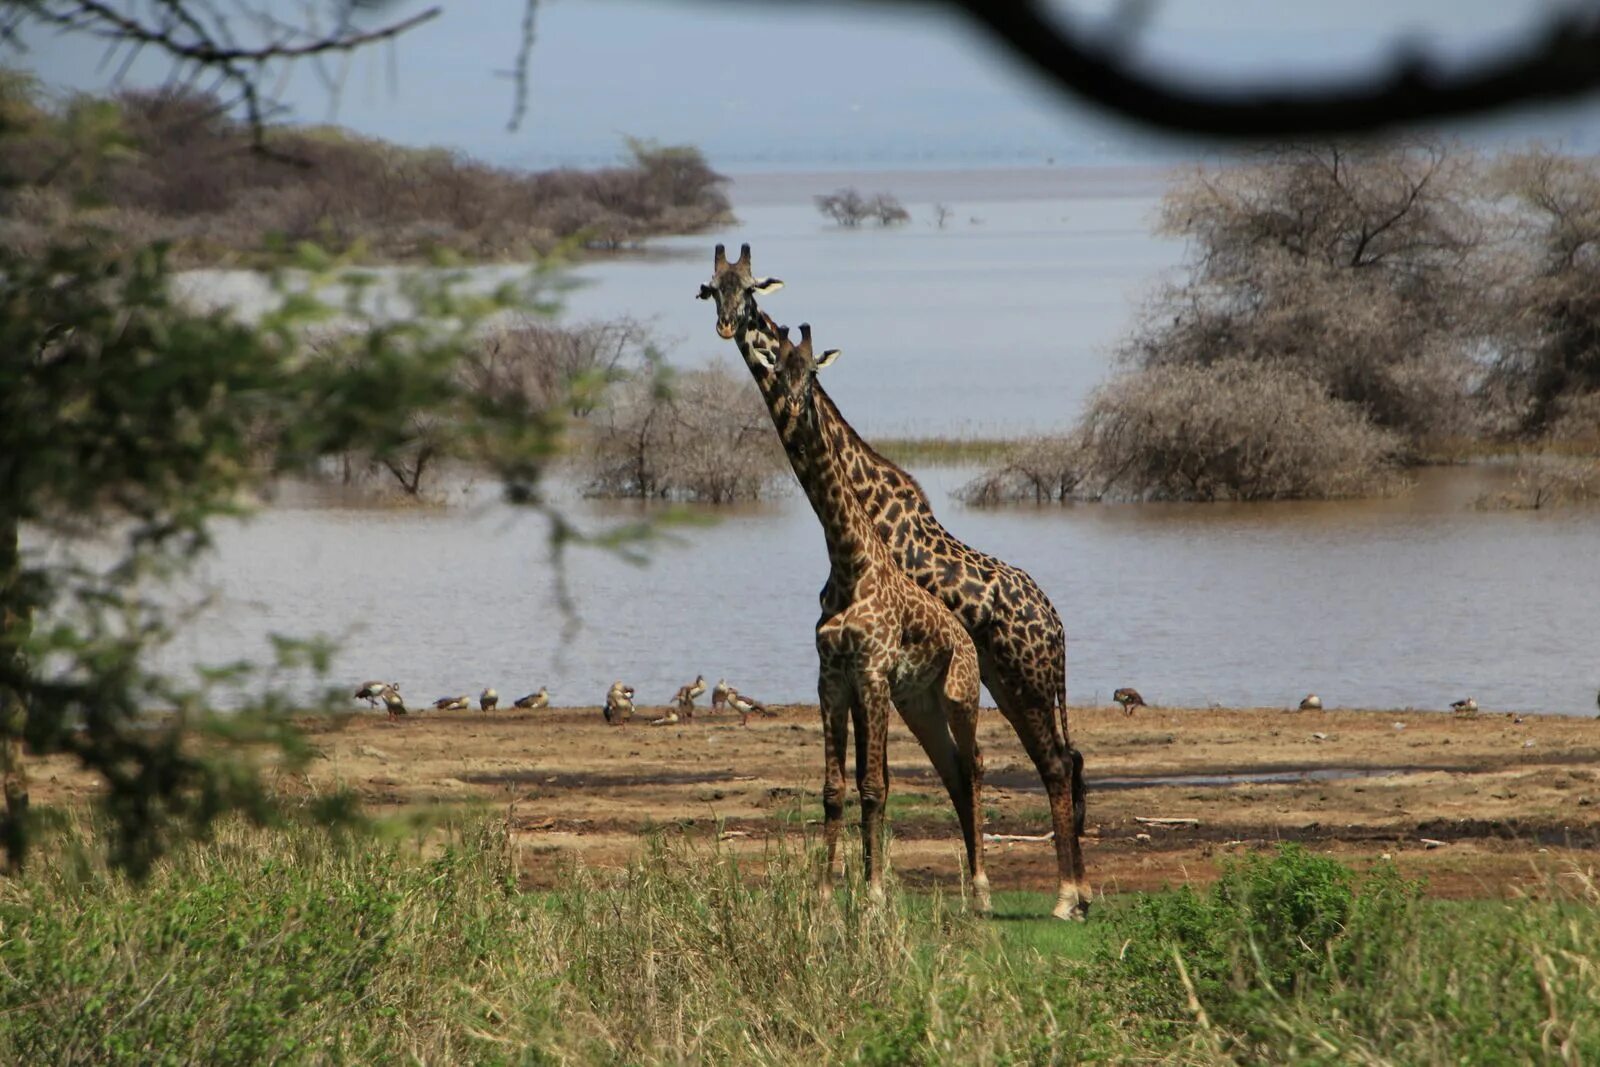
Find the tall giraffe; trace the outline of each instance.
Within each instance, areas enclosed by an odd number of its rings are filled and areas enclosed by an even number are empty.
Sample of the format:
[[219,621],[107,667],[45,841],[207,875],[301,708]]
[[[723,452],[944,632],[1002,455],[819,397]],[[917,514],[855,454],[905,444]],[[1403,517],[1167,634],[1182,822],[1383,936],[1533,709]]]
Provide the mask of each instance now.
[[989,912],[988,880],[983,867],[981,788],[982,764],[977,738],[980,681],[976,649],[969,635],[940,600],[912,581],[899,567],[852,489],[852,475],[825,441],[816,372],[838,356],[837,349],[814,359],[809,324],[801,325],[802,343],[791,345],[786,328],[779,328],[772,413],[789,455],[799,457],[795,472],[822,526],[830,563],[816,634],[825,755],[824,800],[827,863],[821,883],[828,893],[843,861],[837,850],[845,797],[845,761],[849,726],[855,731],[857,789],[860,797],[863,847],[870,892],[882,896],[884,806],[888,798],[887,735],[891,708],[898,710],[930,758],[958,811],[977,911]]
[[[843,417],[820,384],[815,385],[815,401],[823,439],[849,476],[858,501],[873,519],[897,564],[920,586],[941,599],[967,630],[977,649],[982,680],[1019,737],[1039,773],[1049,797],[1058,867],[1058,896],[1052,914],[1063,919],[1084,919],[1091,899],[1079,844],[1084,808],[1082,757],[1071,745],[1065,703],[1065,635],[1060,619],[1049,599],[1025,571],[972,548],[949,533],[936,518],[922,489],[912,476],[869,446]],[[755,297],[775,292],[784,285],[779,279],[753,277],[749,244],[731,264],[722,245],[716,247],[712,282],[701,286],[698,296],[716,303],[718,336],[734,340],[775,420],[778,326],[758,306]],[[803,459],[790,450],[791,465],[798,470]]]

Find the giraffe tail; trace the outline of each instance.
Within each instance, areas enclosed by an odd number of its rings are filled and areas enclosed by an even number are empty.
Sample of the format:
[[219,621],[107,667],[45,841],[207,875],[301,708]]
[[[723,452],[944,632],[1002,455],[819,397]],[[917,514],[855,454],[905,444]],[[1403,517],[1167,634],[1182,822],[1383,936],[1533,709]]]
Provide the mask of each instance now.
[[1077,837],[1082,837],[1086,824],[1086,786],[1083,773],[1084,761],[1081,752],[1070,743],[1064,672],[1058,683],[1056,698],[1057,726],[1069,763],[1069,780],[1074,812],[1074,831]]

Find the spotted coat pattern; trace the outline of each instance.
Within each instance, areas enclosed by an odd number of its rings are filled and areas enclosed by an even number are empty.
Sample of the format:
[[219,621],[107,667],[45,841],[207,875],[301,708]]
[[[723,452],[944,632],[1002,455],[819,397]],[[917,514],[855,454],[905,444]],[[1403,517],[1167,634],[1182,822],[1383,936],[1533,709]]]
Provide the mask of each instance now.
[[[868,445],[846,420],[818,382],[814,392],[820,436],[900,568],[958,618],[976,646],[982,679],[1036,766],[1049,796],[1058,866],[1058,899],[1053,914],[1063,918],[1083,918],[1091,901],[1079,843],[1084,807],[1082,756],[1071,746],[1065,702],[1065,634],[1060,618],[1051,602],[1026,571],[972,548],[949,533],[936,518],[923,490],[913,477]],[[734,340],[776,423],[779,400],[777,358],[780,342],[777,325],[759,307],[755,298],[782,287],[776,279],[753,277],[748,244],[731,264],[721,244],[716,249],[712,282],[700,288],[699,296],[716,304],[718,336]],[[797,476],[805,459],[784,441]]]
[[823,528],[830,563],[816,634],[825,754],[824,804],[827,862],[823,884],[830,887],[842,861],[837,848],[845,797],[845,764],[849,727],[854,726],[865,867],[872,892],[882,893],[883,810],[888,797],[887,740],[890,709],[898,710],[930,757],[958,811],[977,910],[988,912],[988,883],[983,867],[981,787],[982,763],[977,737],[980,680],[976,649],[968,633],[938,599],[902,572],[851,488],[851,476],[823,437],[809,325],[804,325],[801,345],[791,345],[786,329],[780,329],[774,419],[807,496]]

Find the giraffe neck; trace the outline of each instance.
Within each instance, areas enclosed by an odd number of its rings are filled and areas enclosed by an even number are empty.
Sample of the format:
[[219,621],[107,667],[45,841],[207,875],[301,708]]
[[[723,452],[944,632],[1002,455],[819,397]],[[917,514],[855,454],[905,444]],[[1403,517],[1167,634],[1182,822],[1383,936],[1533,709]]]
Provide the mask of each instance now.
[[858,499],[853,482],[854,472],[837,450],[838,433],[829,433],[821,418],[822,407],[813,393],[798,411],[773,410],[779,433],[801,485],[824,531],[833,583],[848,589],[874,568],[894,568],[893,562],[871,518]]

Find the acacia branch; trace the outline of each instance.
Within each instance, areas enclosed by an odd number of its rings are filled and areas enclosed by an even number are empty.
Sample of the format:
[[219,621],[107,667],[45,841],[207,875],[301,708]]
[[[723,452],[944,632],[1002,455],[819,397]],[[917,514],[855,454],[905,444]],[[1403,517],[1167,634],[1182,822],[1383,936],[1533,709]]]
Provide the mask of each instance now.
[[946,0],[1056,88],[1138,122],[1168,131],[1235,139],[1344,134],[1385,129],[1416,122],[1478,114],[1521,103],[1564,100],[1600,88],[1600,20],[1593,11],[1553,15],[1544,33],[1529,44],[1451,73],[1436,70],[1424,55],[1402,52],[1385,75],[1330,81],[1302,88],[1210,89],[1135,70],[1123,50],[1094,43],[1048,16],[1041,0]]

